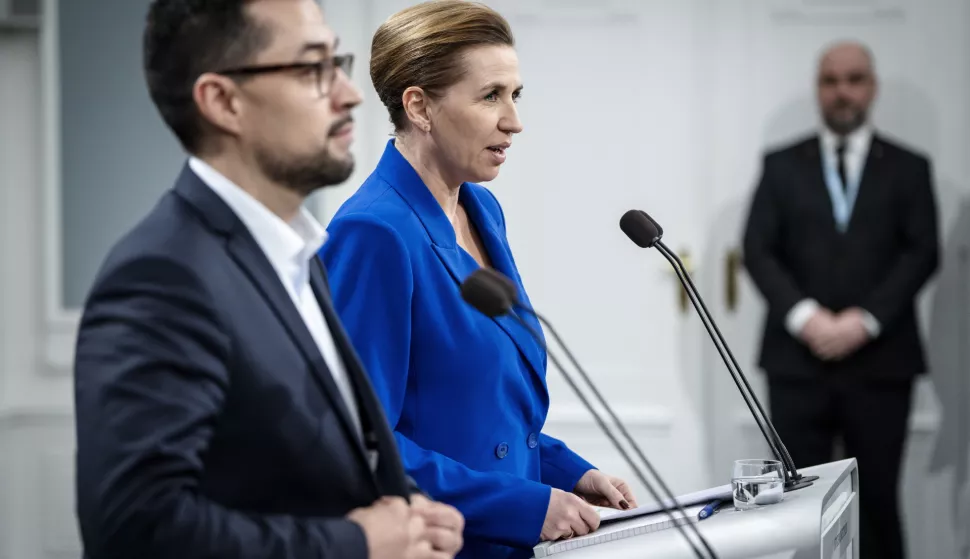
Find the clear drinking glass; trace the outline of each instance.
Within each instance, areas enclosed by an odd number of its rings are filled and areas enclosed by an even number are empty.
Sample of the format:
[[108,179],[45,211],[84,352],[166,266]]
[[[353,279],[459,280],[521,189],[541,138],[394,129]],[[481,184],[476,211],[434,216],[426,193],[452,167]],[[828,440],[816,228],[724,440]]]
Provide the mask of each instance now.
[[776,460],[757,459],[735,460],[732,478],[733,499],[736,510],[747,510],[777,503],[783,500],[784,492],[784,476],[781,462]]

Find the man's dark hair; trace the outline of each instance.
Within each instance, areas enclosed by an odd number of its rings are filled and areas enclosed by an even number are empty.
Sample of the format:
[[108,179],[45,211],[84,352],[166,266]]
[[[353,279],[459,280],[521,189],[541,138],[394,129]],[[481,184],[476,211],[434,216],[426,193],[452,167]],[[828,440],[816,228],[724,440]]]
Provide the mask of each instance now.
[[143,39],[143,63],[149,93],[161,116],[188,152],[196,153],[201,149],[205,125],[193,99],[192,89],[197,78],[204,73],[223,70],[248,64],[271,39],[270,29],[253,21],[244,8],[253,0],[153,0],[148,12]]

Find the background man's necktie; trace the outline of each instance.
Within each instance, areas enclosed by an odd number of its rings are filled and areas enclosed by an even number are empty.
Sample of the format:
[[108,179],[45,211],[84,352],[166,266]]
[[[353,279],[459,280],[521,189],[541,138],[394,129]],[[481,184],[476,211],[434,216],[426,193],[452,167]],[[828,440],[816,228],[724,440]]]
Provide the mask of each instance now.
[[836,149],[837,169],[842,185],[844,191],[848,189],[848,184],[845,165],[845,159],[846,143],[844,139],[839,139]]

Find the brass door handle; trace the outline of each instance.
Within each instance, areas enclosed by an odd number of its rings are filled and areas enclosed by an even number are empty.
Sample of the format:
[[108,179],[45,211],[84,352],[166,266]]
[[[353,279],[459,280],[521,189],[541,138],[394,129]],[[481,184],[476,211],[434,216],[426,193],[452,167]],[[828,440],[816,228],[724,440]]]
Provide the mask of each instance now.
[[724,296],[727,309],[731,312],[736,311],[739,295],[739,277],[738,279],[739,272],[743,265],[742,255],[740,249],[736,248],[729,249],[725,256],[725,291]]
[[[676,279],[676,288],[678,296],[678,301],[681,313],[688,313],[689,298],[687,292],[680,281],[675,270],[668,266],[668,273]],[[677,251],[677,255],[680,259],[687,274],[693,278],[695,273],[694,265],[690,251],[685,248]]]

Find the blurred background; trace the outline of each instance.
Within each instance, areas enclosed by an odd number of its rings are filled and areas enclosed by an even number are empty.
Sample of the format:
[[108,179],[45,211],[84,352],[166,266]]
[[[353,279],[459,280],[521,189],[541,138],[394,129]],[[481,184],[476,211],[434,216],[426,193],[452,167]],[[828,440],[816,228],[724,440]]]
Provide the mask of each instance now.
[[[818,53],[834,39],[857,39],[872,47],[881,88],[872,119],[877,130],[927,154],[933,162],[944,246],[942,269],[922,294],[920,312],[932,370],[919,384],[909,427],[902,493],[909,556],[942,559],[970,557],[970,107],[970,0],[488,0],[510,21],[516,36],[525,89],[519,108],[525,127],[493,189],[505,208],[513,251],[534,304],[552,320],[673,489],[679,493],[728,482],[733,459],[768,456],[760,434],[663,257],[637,248],[620,231],[617,220],[629,208],[645,209],[664,226],[666,243],[685,259],[732,349],[761,395],[765,382],[755,363],[765,305],[743,269],[738,245],[764,151],[818,128],[814,83]],[[148,0],[0,0],[0,559],[77,559],[80,550],[74,512],[72,354],[78,311],[106,251],[172,185],[185,157],[149,101],[141,69],[141,33]],[[357,116],[357,172],[345,185],[325,190],[311,200],[312,209],[325,221],[373,169],[392,129],[367,77],[369,40],[380,22],[412,0],[324,0],[325,13],[345,49],[358,55],[353,78],[367,97]],[[555,371],[549,371],[553,406],[546,429],[610,473],[633,478]],[[578,250],[586,253],[587,265],[574,266]]]

